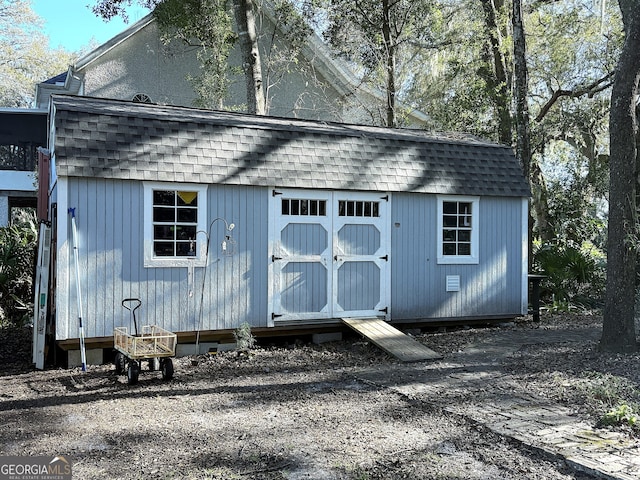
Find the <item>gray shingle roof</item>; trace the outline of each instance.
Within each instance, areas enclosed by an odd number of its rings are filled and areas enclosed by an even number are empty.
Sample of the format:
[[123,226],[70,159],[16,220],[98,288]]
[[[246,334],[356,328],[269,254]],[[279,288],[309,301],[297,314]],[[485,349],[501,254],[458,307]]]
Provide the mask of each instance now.
[[430,136],[423,131],[391,129],[254,116],[232,113],[134,103],[121,101],[60,95],[52,97],[55,127],[54,155],[58,175],[120,179],[308,188],[503,196],[529,196],[529,188],[511,148],[476,139],[460,137]]

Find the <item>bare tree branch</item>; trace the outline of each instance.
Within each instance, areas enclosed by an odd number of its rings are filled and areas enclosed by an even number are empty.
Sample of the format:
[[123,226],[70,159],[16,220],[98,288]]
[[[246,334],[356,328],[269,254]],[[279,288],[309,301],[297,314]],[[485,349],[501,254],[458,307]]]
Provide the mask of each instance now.
[[554,92],[549,100],[543,106],[535,119],[536,122],[540,122],[546,115],[559,98],[565,96],[573,98],[577,98],[582,96],[587,95],[591,98],[596,94],[608,88],[614,84],[612,78],[615,72],[611,72],[588,85],[571,90],[559,89]]

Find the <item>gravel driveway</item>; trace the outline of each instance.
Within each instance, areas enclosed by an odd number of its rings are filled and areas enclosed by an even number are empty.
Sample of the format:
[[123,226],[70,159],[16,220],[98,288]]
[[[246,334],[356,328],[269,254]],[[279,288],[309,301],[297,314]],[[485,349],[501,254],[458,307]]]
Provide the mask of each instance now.
[[[298,343],[290,345],[262,346],[243,356],[233,352],[176,359],[174,380],[162,382],[159,372],[141,372],[139,385],[128,386],[125,377],[115,375],[113,365],[90,366],[87,371],[56,369],[34,371],[22,355],[6,350],[20,348],[31,333],[13,330],[3,329],[0,360],[4,359],[0,372],[0,455],[63,455],[72,462],[74,478],[83,479],[399,479],[557,479],[589,478],[568,470],[564,463],[544,458],[461,418],[442,413],[438,399],[416,400],[358,379],[358,371],[397,363],[375,347],[355,337],[321,345]],[[487,328],[423,334],[419,339],[445,357],[502,329]],[[531,372],[519,372],[527,384],[531,388]],[[518,354],[518,370],[526,364]],[[526,325],[506,328],[530,328]]]

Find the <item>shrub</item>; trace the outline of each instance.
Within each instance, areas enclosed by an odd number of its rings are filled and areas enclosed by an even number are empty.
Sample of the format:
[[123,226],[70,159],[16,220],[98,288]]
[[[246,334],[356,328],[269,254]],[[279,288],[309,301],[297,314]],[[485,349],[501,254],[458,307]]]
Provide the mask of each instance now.
[[244,322],[244,323],[234,331],[234,335],[238,352],[246,352],[250,350],[255,344],[256,340],[251,331],[251,327],[248,322]]
[[602,426],[627,426],[637,430],[638,427],[637,418],[632,407],[626,404],[619,404],[619,405],[607,412],[600,420],[598,424]]
[[534,250],[534,268],[547,276],[542,285],[542,291],[543,301],[547,303],[555,310],[567,310],[574,306],[598,306],[601,302],[604,294],[605,276],[605,264],[604,255],[592,245],[586,244],[579,247],[572,244],[556,244],[538,245]]
[[0,228],[0,324],[20,325],[26,323],[32,316],[32,289],[37,241],[37,225],[34,213],[23,212],[10,226]]

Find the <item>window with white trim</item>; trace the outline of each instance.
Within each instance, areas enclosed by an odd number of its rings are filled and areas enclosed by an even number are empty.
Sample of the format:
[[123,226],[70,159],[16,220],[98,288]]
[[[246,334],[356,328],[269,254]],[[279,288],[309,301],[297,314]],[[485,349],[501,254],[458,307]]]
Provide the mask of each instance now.
[[438,263],[443,264],[451,263],[460,264],[478,264],[478,215],[479,199],[475,197],[438,197]]
[[154,183],[144,183],[144,267],[176,267],[193,265],[198,266],[203,265],[206,248],[206,186],[186,184]]

